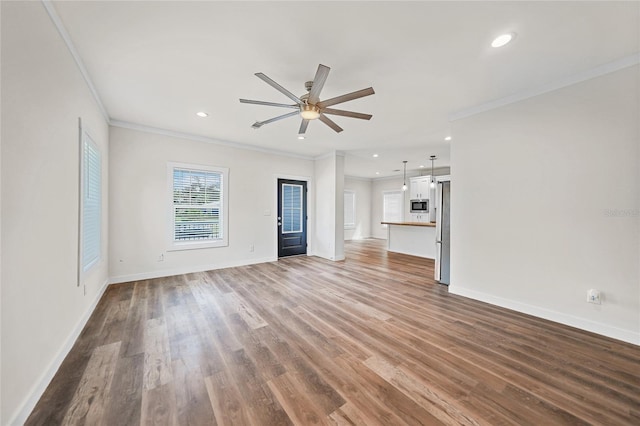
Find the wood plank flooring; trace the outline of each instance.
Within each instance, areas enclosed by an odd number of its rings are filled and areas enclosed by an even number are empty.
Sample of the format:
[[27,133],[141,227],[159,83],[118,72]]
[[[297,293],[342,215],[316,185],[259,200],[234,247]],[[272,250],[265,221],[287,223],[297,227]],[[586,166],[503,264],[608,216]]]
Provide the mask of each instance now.
[[81,335],[25,424],[29,425],[369,425],[554,425],[569,424],[640,425],[640,347],[453,295],[433,281],[433,261],[384,251],[382,240],[348,241],[345,262],[333,262],[313,257],[286,258],[277,262],[109,286]]

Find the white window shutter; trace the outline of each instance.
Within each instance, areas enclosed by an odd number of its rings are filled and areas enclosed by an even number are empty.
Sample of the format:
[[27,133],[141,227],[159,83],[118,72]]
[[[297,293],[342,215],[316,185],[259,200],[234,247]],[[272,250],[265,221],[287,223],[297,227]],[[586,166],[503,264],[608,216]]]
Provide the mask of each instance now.
[[80,256],[82,272],[86,272],[95,264],[100,260],[101,252],[101,155],[97,146],[86,131],[82,131],[81,187],[81,245]]

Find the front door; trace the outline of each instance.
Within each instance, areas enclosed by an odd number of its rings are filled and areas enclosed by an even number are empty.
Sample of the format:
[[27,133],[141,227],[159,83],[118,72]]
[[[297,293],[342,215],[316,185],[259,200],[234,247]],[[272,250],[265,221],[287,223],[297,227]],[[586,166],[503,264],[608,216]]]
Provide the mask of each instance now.
[[307,182],[284,179],[278,179],[278,257],[307,254]]

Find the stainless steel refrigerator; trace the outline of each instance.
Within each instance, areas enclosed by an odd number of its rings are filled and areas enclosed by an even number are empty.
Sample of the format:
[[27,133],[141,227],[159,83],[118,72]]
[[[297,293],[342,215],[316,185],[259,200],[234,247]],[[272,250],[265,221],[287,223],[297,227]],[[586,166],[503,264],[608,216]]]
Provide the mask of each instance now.
[[450,285],[450,181],[440,181],[437,186],[436,203],[436,251],[435,274],[435,280],[442,284]]

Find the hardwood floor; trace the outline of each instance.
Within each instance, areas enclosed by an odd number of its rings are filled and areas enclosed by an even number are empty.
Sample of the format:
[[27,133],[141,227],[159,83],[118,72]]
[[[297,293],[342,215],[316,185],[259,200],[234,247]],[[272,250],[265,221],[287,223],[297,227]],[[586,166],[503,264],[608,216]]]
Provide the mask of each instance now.
[[311,425],[315,424],[356,425],[478,425],[640,424],[640,347],[449,294],[446,287],[433,283],[433,261],[384,251],[382,241],[370,240],[346,243],[347,259],[339,263],[313,257],[288,258],[275,262],[110,286],[73,348],[25,424],[148,425]]

